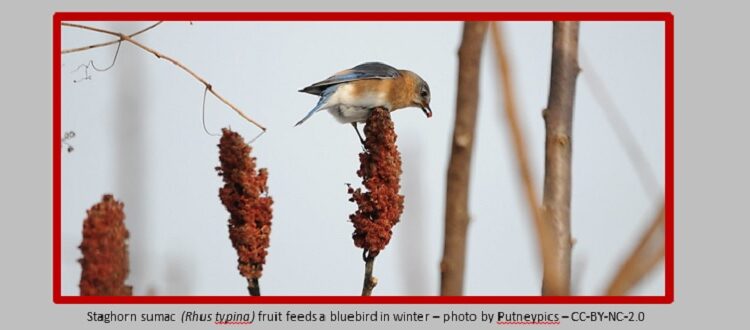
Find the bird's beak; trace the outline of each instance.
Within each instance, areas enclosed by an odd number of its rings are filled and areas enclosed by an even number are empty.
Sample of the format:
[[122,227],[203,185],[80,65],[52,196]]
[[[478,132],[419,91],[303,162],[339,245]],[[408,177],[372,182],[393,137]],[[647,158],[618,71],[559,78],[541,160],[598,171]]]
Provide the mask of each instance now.
[[430,105],[422,105],[421,108],[422,110],[428,118],[432,117],[432,111],[429,106]]

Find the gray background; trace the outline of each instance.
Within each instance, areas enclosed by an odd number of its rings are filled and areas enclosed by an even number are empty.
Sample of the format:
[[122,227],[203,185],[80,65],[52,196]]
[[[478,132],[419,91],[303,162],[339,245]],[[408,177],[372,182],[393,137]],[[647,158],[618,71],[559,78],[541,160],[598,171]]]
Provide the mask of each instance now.
[[[744,119],[729,114],[742,114],[738,94],[745,85],[740,79],[748,74],[746,66],[738,66],[739,60],[747,58],[747,50],[739,47],[741,38],[734,39],[732,32],[741,31],[740,8],[718,8],[716,3],[707,8],[671,8],[648,2],[605,8],[594,2],[567,5],[566,10],[673,10],[676,16],[676,176],[675,303],[668,306],[506,306],[379,306],[391,310],[405,309],[430,311],[511,309],[518,311],[545,310],[587,310],[610,309],[645,310],[649,312],[649,328],[682,325],[737,327],[742,297],[748,291],[744,280],[748,275],[739,253],[748,249],[744,246],[741,210],[747,179],[742,170],[748,165],[741,148],[730,143],[743,140]],[[63,8],[43,7],[37,2],[28,7],[2,11],[14,15],[4,18],[2,32],[8,46],[3,54],[10,75],[1,81],[7,109],[2,131],[6,152],[2,177],[2,208],[7,228],[3,228],[2,252],[6,265],[2,283],[4,321],[14,327],[56,325],[84,326],[84,312],[90,310],[107,311],[112,306],[55,306],[51,303],[50,220],[51,191],[50,142],[59,139],[51,136],[51,88],[50,77],[51,15],[54,10],[90,10],[85,4],[69,4]],[[243,310],[244,306],[116,306],[119,311],[138,311],[181,310],[189,307],[199,310]],[[456,8],[432,4],[434,10],[530,10],[534,8],[514,6],[481,8],[464,1],[464,7]],[[346,7],[333,3],[328,6],[316,3],[314,8],[292,7],[296,10],[339,10]],[[131,10],[174,10],[178,8],[162,5],[140,6],[133,3]],[[539,2],[539,10],[563,9],[555,2]],[[426,10],[421,5],[401,8],[401,10]],[[236,9],[212,4],[211,10]],[[210,8],[184,6],[180,9],[203,10]],[[263,306],[268,309],[286,310],[283,306]],[[343,310],[362,309],[357,306],[345,306]],[[300,310],[307,310],[307,306],[296,306]],[[108,10],[124,9],[119,5]]]

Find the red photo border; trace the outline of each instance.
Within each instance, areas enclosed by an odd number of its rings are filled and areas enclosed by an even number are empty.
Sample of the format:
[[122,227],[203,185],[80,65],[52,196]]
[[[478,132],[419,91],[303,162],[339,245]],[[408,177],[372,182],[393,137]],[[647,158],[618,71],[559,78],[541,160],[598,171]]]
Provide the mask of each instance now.
[[[53,15],[53,43],[52,47],[53,69],[52,81],[53,89],[53,139],[52,143],[53,163],[53,302],[60,304],[270,304],[671,304],[674,300],[674,260],[673,256],[674,214],[673,190],[674,162],[674,80],[674,16],[667,12],[514,12],[510,13],[448,12],[421,13],[407,12],[328,12],[322,13],[300,12],[260,12],[236,13],[214,12],[59,12]],[[665,295],[661,296],[456,296],[260,296],[139,296],[122,297],[62,296],[61,291],[61,150],[59,146],[61,133],[61,21],[154,21],[158,20],[173,21],[477,21],[541,21],[564,20],[595,21],[657,21],[665,23],[665,217]]]

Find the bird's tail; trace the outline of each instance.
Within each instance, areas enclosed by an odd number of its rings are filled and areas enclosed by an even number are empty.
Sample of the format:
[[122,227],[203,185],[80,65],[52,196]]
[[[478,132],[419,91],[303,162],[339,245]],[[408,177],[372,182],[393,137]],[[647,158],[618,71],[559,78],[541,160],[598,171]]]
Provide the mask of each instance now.
[[316,112],[319,110],[319,106],[316,106],[316,107],[309,111],[308,114],[294,125],[295,127],[298,126],[304,122],[308,119]]
[[295,124],[295,127],[300,125],[308,119],[315,113],[319,111],[327,108],[327,102],[331,96],[336,90],[339,87],[337,86],[332,86],[323,91],[319,100],[316,106],[307,113],[307,115]]

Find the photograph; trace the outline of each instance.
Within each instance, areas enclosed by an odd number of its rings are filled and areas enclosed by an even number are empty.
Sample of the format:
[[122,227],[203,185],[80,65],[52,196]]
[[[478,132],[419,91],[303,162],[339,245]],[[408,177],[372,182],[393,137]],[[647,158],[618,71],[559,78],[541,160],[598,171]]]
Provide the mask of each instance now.
[[557,302],[550,297],[569,297],[558,302],[672,302],[672,183],[671,35],[671,15],[629,14],[616,15],[408,14],[179,14],[80,14],[55,16],[57,43],[53,46],[56,124],[59,213],[55,214],[55,300],[72,302],[87,296],[110,297],[108,302],[171,297],[180,303],[211,296],[218,303],[241,297],[293,303],[309,299],[354,303],[367,296],[389,302],[449,302],[431,299],[466,297],[454,302]]

